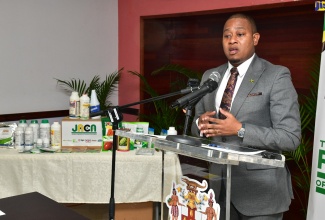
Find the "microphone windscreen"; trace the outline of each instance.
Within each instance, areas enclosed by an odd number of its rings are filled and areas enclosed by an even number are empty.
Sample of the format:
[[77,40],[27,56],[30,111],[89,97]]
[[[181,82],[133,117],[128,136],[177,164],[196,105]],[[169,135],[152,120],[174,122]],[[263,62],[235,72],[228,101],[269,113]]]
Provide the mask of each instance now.
[[214,71],[210,74],[209,79],[210,79],[216,82],[220,82],[219,81],[221,77],[220,73],[216,71]]

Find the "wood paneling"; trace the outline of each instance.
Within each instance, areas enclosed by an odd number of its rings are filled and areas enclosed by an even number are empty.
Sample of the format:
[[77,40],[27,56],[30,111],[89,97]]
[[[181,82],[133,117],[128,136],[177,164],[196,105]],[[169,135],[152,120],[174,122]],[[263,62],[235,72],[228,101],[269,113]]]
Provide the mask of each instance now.
[[[144,30],[143,73],[150,84],[161,94],[168,93],[170,84],[174,78],[172,75],[177,74],[172,72],[154,76],[150,76],[152,71],[166,64],[171,63],[180,64],[186,67],[199,71],[203,73],[207,69],[212,68],[226,62],[221,43],[222,31],[224,22],[232,13],[215,12],[214,14],[148,19],[144,19]],[[284,4],[283,7],[247,10],[243,12],[251,15],[256,21],[261,38],[259,44],[256,49],[256,53],[261,57],[275,64],[283,65],[289,68],[292,74],[293,82],[297,90],[305,93],[309,89],[308,72],[312,62],[319,57],[321,50],[322,43],[323,13],[313,11],[314,3],[305,4],[289,5]]]

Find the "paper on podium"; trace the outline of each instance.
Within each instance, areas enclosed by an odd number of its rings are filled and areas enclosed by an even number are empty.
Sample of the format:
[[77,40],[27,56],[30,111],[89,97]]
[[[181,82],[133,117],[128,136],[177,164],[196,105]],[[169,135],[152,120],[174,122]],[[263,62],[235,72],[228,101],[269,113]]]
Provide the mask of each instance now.
[[225,146],[221,146],[217,144],[212,144],[206,145],[208,144],[202,144],[202,147],[214,150],[222,151],[223,152],[239,154],[248,155],[254,155],[259,154],[263,152],[264,152],[264,150],[260,150],[246,147],[232,146],[231,147]]

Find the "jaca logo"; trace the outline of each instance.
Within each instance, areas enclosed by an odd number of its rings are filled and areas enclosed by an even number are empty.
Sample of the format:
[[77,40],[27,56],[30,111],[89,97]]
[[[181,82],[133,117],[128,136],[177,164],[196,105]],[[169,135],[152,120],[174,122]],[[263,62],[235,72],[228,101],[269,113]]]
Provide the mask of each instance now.
[[84,124],[76,124],[74,128],[72,128],[72,133],[73,133],[77,134],[75,133],[90,134],[95,134],[97,133],[97,129],[95,124],[90,125],[88,124],[82,125]]
[[315,11],[325,11],[325,1],[316,1],[315,4]]

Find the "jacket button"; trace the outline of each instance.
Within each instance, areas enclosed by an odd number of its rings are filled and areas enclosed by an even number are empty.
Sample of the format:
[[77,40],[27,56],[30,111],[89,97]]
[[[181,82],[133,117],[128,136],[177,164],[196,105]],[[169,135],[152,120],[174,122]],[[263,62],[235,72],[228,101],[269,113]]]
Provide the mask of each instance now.
[[222,137],[222,142],[226,142],[227,141],[226,137]]

